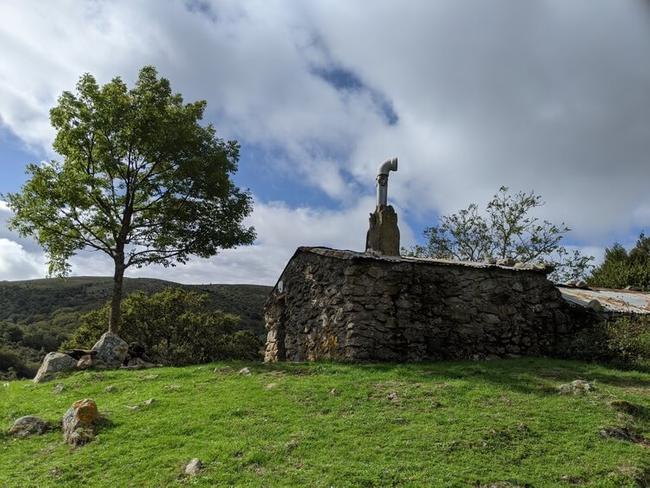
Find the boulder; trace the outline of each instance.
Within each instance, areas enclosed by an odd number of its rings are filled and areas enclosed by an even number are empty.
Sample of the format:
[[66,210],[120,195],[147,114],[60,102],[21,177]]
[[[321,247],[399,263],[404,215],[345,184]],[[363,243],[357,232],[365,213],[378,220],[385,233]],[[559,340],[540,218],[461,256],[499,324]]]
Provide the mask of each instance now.
[[97,352],[94,359],[97,366],[108,368],[119,368],[124,362],[127,356],[129,347],[128,344],[117,335],[111,332],[105,332],[91,349]]
[[17,419],[9,430],[9,434],[15,437],[20,437],[18,438],[26,437],[33,434],[41,435],[48,431],[51,427],[49,423],[36,416],[24,416]]
[[94,439],[100,418],[96,403],[91,399],[84,399],[76,402],[67,410],[63,417],[62,426],[64,439],[66,443],[76,447],[87,443]]
[[69,355],[58,352],[50,352],[45,357],[33,381],[36,383],[47,381],[55,378],[59,373],[74,370],[76,367],[77,361]]
[[199,474],[203,467],[202,463],[198,458],[194,458],[186,465],[185,470],[185,474],[188,475],[193,476]]

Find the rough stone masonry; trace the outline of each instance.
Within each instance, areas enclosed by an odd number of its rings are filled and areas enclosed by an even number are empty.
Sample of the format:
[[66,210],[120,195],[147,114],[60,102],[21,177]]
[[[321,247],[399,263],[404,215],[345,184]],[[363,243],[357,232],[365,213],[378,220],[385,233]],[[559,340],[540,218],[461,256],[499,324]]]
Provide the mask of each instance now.
[[591,322],[586,312],[565,302],[557,289],[546,277],[549,269],[539,266],[506,267],[493,264],[385,256],[317,247],[300,247],[289,261],[266,304],[265,317],[268,334],[265,361],[299,361],[325,359],[356,361],[376,360],[397,361],[480,358],[528,355],[561,355],[578,328],[586,326]]

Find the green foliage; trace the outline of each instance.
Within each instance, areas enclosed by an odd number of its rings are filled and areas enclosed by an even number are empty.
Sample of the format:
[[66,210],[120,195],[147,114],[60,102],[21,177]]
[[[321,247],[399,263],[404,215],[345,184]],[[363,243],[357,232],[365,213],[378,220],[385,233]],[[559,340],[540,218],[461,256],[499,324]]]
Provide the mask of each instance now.
[[184,103],[181,94],[173,94],[168,80],[159,78],[155,69],[149,66],[141,70],[134,88],[129,90],[119,77],[100,87],[90,74],[83,75],[77,85],[76,93],[64,92],[50,112],[51,123],[56,131],[54,149],[64,160],[26,167],[29,178],[20,192],[5,196],[14,214],[9,225],[23,236],[34,236],[49,257],[49,274],[64,275],[69,269],[69,258],[82,249],[104,252],[115,262],[115,284],[110,329],[117,332],[122,278],[126,269],[155,263],[169,266],[187,262],[190,256],[210,257],[222,249],[252,243],[255,237],[254,228],[242,226],[243,219],[252,211],[252,196],[234,185],[231,176],[236,172],[239,155],[239,143],[218,138],[212,125],[200,125],[207,102]]
[[[120,335],[127,342],[138,342],[144,346],[148,356],[157,362],[174,365],[201,363],[223,359],[259,359],[259,350],[262,342],[248,331],[238,331],[239,317],[211,309],[208,295],[190,291],[169,288],[151,295],[135,291],[122,302],[122,314],[123,320]],[[81,325],[69,341],[64,347],[90,348],[105,330],[105,325],[110,309],[110,303],[81,317]]]
[[608,323],[606,327],[607,343],[607,350],[613,357],[627,363],[636,364],[643,364],[650,365],[650,318],[642,316],[636,316],[632,317],[622,317],[612,322]]
[[[70,277],[16,282],[0,282],[0,348],[13,353],[28,367],[28,376],[32,376],[46,352],[59,349],[62,343],[68,340],[80,324],[80,316],[101,306],[111,297],[112,279],[99,277]],[[124,283],[124,291],[127,296],[137,290],[150,294],[170,288],[179,288],[208,295],[208,310],[219,310],[239,316],[238,330],[248,331],[258,339],[266,337],[262,316],[263,306],[271,287],[254,285],[185,285],[161,280],[140,278],[128,279]],[[8,373],[0,367],[0,377]]]
[[5,347],[0,346],[0,379],[12,379],[29,377],[35,375],[35,369],[29,365],[15,352]]
[[646,237],[642,232],[634,247],[629,252],[621,245],[616,243],[610,248],[606,249],[604,262],[594,269],[588,281],[591,286],[610,288],[624,288],[628,286],[645,291],[650,291],[650,237]]
[[557,225],[545,220],[541,220],[531,215],[534,210],[544,204],[540,196],[533,192],[510,194],[507,187],[501,187],[488,204],[484,213],[473,203],[456,213],[440,217],[439,225],[427,228],[424,232],[427,242],[424,246],[416,246],[410,250],[405,250],[406,254],[417,257],[452,259],[464,261],[489,261],[502,259],[526,263],[542,261],[553,263],[557,268],[552,277],[556,282],[580,278],[588,271],[593,257],[582,256],[578,251],[569,251],[559,243],[570,229],[564,223]]
[[[0,431],[5,432],[17,417],[31,413],[56,424],[73,401],[91,397],[111,422],[92,443],[71,452],[58,431],[18,440],[0,436],[0,487],[171,487],[175,486],[232,487],[517,487],[639,488],[650,480],[650,463],[647,446],[600,436],[599,431],[608,426],[635,428],[647,437],[650,430],[647,392],[650,374],[638,371],[624,371],[591,363],[524,358],[513,360],[443,362],[412,364],[230,363],[139,371],[80,372],[56,381],[64,386],[61,393],[53,394],[53,385],[12,380],[6,387],[0,382]],[[557,386],[580,378],[594,383],[596,390],[585,395],[559,395]],[[205,468],[194,478],[183,474],[184,465],[194,457],[201,459]],[[236,374],[244,366],[251,368],[251,377]],[[623,416],[615,402],[630,407]],[[156,399],[152,405],[143,404],[149,398]]]
[[7,195],[10,206],[15,213],[10,225],[24,235],[34,235],[47,252],[52,273],[66,272],[69,256],[86,247],[104,252],[113,258],[121,258],[126,267],[158,263],[165,265],[186,261],[190,255],[209,257],[219,249],[252,242],[254,230],[240,226],[243,218],[251,212],[251,196],[234,186],[229,176],[236,172],[239,153],[238,142],[218,139],[213,125],[201,126],[206,102],[184,103],[180,94],[173,94],[168,80],[158,77],[153,66],[141,69],[135,88],[129,90],[119,77],[101,87],[89,73],[81,77],[75,94],[65,91],[51,111],[51,122],[57,133],[53,147],[65,161],[28,166],[29,180],[18,194]]
[[[59,335],[66,337],[78,327],[81,314],[100,307],[112,296],[112,278],[104,277],[70,277],[63,278],[8,282],[0,282],[0,325],[2,321],[14,323],[22,327],[24,331],[37,329],[54,336]],[[261,337],[265,334],[262,317],[263,305],[271,289],[267,286],[257,285],[222,285],[218,284],[188,285],[148,278],[124,278],[124,295],[137,291],[153,293],[169,288],[181,288],[208,294],[212,310],[218,309],[241,316],[241,327]]]
[[576,335],[569,351],[567,351],[568,356],[578,358],[604,361],[627,367],[650,367],[650,317],[641,315],[624,316],[598,322],[592,327],[583,330]]

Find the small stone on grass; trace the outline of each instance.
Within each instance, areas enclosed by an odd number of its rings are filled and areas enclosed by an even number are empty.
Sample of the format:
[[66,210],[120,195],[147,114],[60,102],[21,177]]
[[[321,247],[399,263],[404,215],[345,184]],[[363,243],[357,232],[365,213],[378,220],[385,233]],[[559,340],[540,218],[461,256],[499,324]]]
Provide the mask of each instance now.
[[593,384],[583,380],[575,380],[570,383],[560,385],[558,388],[560,394],[572,394],[574,395],[585,394],[596,389]]
[[33,416],[24,416],[17,419],[9,430],[9,434],[15,437],[21,438],[29,436],[34,434],[39,435],[46,433],[50,428],[50,424],[39,417]]
[[250,376],[251,374],[251,372],[249,368],[247,367],[243,367],[245,368],[240,369],[238,373],[239,375]]
[[202,462],[197,458],[193,458],[185,467],[185,474],[190,476],[194,476],[199,474],[203,467],[203,466]]

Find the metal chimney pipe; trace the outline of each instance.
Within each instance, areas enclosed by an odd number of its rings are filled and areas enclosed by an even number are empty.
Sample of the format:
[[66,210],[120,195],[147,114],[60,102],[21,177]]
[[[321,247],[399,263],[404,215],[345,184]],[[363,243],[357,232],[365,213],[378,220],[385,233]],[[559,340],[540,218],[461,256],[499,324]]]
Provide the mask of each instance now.
[[377,183],[377,207],[386,206],[387,204],[387,192],[389,172],[398,170],[398,158],[394,158],[384,162],[379,166],[376,179]]

